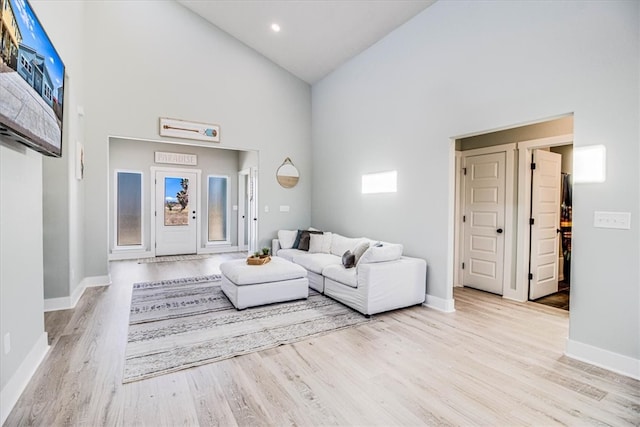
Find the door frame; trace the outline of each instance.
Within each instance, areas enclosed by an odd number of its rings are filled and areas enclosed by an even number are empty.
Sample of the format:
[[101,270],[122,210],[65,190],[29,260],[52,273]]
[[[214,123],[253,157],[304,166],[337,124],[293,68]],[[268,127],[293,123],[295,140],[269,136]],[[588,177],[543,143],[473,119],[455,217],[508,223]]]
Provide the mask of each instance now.
[[462,286],[462,279],[463,275],[461,263],[463,256],[464,222],[462,222],[462,213],[466,209],[464,197],[465,191],[465,181],[463,177],[463,167],[466,157],[505,152],[505,207],[504,230],[503,289],[502,296],[510,299],[513,289],[512,271],[514,252],[514,216],[515,188],[514,171],[517,143],[505,144],[456,152],[456,176],[460,178],[459,183],[455,185],[456,203],[460,210],[454,208],[455,221],[454,240],[454,257],[458,262],[454,269],[454,277],[457,281],[457,286]]
[[156,256],[156,222],[158,218],[156,214],[156,173],[161,172],[174,173],[178,174],[183,173],[195,173],[197,178],[196,183],[197,200],[196,205],[196,254],[202,253],[201,243],[202,237],[202,223],[201,219],[202,207],[202,201],[201,180],[202,170],[198,169],[176,168],[152,166],[150,168],[150,196],[150,250],[152,258]]
[[[237,204],[238,202],[237,221],[237,246],[239,251],[247,251],[249,245],[244,245],[245,235],[245,224],[247,229],[247,241],[249,241],[249,236],[250,232],[249,228],[248,195],[250,169],[244,169],[238,172],[238,197]],[[245,202],[247,206],[247,210],[245,212]]]
[[529,281],[528,277],[529,271],[530,244],[529,223],[529,214],[531,206],[531,174],[528,166],[531,162],[531,156],[534,149],[554,147],[573,144],[574,138],[573,134],[562,135],[544,138],[525,141],[517,143],[518,153],[518,175],[517,232],[517,244],[516,253],[518,254],[516,264],[516,286],[513,295],[509,298],[519,301],[528,301],[529,291]]
[[260,250],[258,246],[259,216],[259,205],[258,201],[259,195],[258,188],[259,180],[258,167],[251,167],[249,177],[249,212],[248,212],[250,220],[248,228],[249,235],[248,238],[248,253],[250,254]]

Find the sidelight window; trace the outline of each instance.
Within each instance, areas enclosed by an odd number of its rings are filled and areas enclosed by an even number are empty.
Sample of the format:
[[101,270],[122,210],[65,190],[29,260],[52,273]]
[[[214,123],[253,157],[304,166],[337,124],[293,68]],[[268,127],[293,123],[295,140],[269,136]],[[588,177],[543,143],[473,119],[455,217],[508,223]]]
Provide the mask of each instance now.
[[208,219],[208,243],[228,243],[229,229],[228,197],[229,193],[228,188],[228,177],[224,176],[209,176],[208,179],[207,215]]
[[142,172],[130,172],[118,171],[116,174],[116,246],[121,247],[142,246]]

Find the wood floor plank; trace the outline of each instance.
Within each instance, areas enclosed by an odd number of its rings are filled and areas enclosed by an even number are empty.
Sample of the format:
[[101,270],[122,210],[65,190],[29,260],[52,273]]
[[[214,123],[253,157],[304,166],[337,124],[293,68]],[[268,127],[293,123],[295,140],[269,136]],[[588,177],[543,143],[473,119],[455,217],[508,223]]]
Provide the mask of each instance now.
[[589,425],[640,426],[640,382],[567,357],[564,353],[568,331],[568,312],[534,303],[513,302],[473,289],[455,288],[456,313],[446,314],[419,306],[373,316],[372,322],[287,345],[124,385],[122,379],[132,284],[137,282],[216,274],[224,260],[243,258],[245,254],[223,254],[200,260],[138,264],[135,260],[110,263],[112,286],[87,289],[75,309],[45,314],[46,328],[50,335],[51,349],[7,419],[5,426],[142,426],[395,425]]

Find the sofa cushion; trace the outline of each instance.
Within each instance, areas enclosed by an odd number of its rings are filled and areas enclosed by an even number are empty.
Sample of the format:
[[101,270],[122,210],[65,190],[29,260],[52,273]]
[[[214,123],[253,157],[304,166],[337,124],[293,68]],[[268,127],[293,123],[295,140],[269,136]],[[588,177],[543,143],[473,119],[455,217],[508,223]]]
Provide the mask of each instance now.
[[357,278],[356,269],[347,269],[340,265],[330,265],[325,267],[322,273],[325,277],[337,282],[348,286],[353,288],[357,288]]
[[333,233],[331,244],[331,254],[341,257],[348,249],[353,252],[358,245],[362,242],[368,240],[363,238],[348,238],[343,236],[336,233]]
[[324,234],[312,234],[308,237],[310,237],[309,242],[309,247],[308,252],[311,253],[321,253],[322,251],[322,246],[324,238]]
[[318,274],[322,274],[322,272],[325,267],[330,265],[341,264],[341,260],[340,258],[330,254],[317,253],[311,254],[301,251],[293,257],[292,261],[297,264],[303,267],[307,270]]
[[372,263],[398,260],[402,255],[403,249],[403,245],[399,244],[385,243],[371,245],[364,253],[358,263]]
[[364,241],[359,244],[358,245],[354,250],[353,252],[355,257],[354,264],[357,265],[359,261],[362,256],[366,251],[369,248],[370,244],[368,241]]
[[331,249],[332,233],[330,232],[323,232],[323,234],[311,234],[310,237],[309,249],[309,253],[325,253],[329,254]]
[[294,243],[297,236],[297,230],[279,230],[277,234],[282,249],[289,249],[293,248]]
[[293,249],[280,249],[277,253],[276,255],[285,259],[292,262],[294,257],[306,253],[305,251],[297,250],[299,249],[295,249],[291,248]]
[[348,269],[351,268],[355,267],[356,263],[355,259],[355,255],[349,250],[347,250],[343,255],[341,260],[344,267]]
[[297,234],[292,248],[294,249],[298,249],[299,244],[301,236],[301,235],[304,230],[297,230]]
[[310,235],[313,234],[317,234],[321,235],[324,233],[321,231],[304,230],[300,235],[299,243],[298,244],[297,248],[304,251],[308,251],[309,249],[310,239]]

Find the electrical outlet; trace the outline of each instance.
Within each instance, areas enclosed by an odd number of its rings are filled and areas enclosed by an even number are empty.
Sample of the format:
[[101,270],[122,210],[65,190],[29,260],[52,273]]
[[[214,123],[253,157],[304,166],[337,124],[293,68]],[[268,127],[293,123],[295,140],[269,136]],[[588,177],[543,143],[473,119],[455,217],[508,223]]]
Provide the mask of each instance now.
[[631,218],[631,212],[609,212],[595,211],[594,214],[594,227],[599,228],[626,229],[631,229],[631,224],[630,222]]
[[288,212],[290,211],[290,207],[287,205],[281,205],[279,208],[280,212]]
[[269,211],[269,206],[267,205],[265,205],[264,209],[265,213],[268,213]]
[[9,353],[11,349],[11,344],[10,333],[6,333],[4,336],[4,353],[5,355]]

